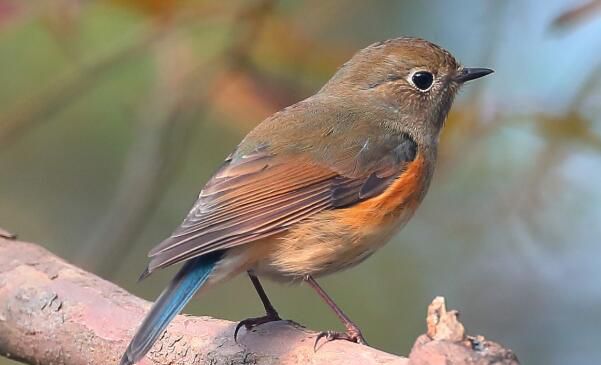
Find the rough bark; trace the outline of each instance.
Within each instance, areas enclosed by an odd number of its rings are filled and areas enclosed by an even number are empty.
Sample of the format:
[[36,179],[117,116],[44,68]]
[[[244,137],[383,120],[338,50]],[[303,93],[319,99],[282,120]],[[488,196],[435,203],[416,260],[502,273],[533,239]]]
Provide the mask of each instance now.
[[[30,364],[62,364],[66,365],[101,364],[117,364],[129,340],[151,303],[134,296],[117,286],[67,263],[39,246],[0,237],[0,354]],[[485,339],[466,336],[455,311],[445,311],[443,298],[437,298],[429,308],[427,323],[429,332],[418,338],[408,358],[396,356],[368,347],[340,341],[324,344],[315,352],[312,347],[317,333],[284,321],[262,325],[250,332],[241,331],[237,344],[232,336],[235,323],[207,317],[178,316],[141,364],[148,365],[187,364],[364,364],[431,365],[488,364],[519,364],[511,351]]]

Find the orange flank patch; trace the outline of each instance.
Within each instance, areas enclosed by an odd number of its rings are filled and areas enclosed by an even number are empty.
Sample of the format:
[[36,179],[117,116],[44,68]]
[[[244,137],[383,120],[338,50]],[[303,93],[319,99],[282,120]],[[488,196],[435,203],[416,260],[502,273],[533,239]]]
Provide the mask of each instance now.
[[363,227],[391,223],[399,219],[404,220],[409,219],[415,211],[419,205],[427,187],[429,171],[425,160],[422,155],[418,155],[416,158],[407,168],[384,192],[377,196],[341,211],[340,217],[343,222],[351,226]]

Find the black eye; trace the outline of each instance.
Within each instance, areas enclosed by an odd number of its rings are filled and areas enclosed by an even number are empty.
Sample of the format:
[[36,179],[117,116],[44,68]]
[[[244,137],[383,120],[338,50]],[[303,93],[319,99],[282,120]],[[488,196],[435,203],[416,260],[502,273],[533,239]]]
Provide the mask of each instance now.
[[415,73],[414,73],[411,79],[414,85],[419,89],[424,91],[428,89],[429,89],[433,82],[434,78],[434,76],[429,72],[424,71],[420,71]]

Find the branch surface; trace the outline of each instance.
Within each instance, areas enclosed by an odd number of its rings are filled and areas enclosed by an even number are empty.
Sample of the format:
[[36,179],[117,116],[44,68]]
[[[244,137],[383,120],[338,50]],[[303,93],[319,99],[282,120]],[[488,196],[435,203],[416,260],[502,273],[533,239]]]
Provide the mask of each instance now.
[[[0,237],[0,355],[30,364],[48,365],[53,364],[76,365],[117,364],[127,344],[151,304],[134,296],[113,284],[71,265],[37,245]],[[418,338],[408,358],[400,357],[371,348],[343,341],[335,341],[323,345],[314,353],[313,346],[316,333],[285,321],[274,322],[260,326],[250,332],[241,332],[237,344],[233,339],[234,322],[205,317],[178,316],[140,365],[195,364],[228,365],[251,364],[323,364],[400,365],[519,364],[512,352],[495,343],[466,335],[454,311],[446,312],[443,298],[437,298],[428,310],[428,333]]]

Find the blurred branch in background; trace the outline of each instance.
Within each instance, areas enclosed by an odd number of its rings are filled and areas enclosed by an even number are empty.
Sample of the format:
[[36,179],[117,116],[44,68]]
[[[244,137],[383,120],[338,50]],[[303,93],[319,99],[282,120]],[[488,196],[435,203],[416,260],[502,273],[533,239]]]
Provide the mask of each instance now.
[[579,24],[596,16],[601,12],[601,0],[589,0],[581,4],[577,5],[562,13],[553,20],[552,25],[553,29],[563,29]]
[[184,130],[191,127],[188,123],[182,123],[185,106],[182,84],[189,75],[186,71],[189,60],[181,60],[187,55],[173,56],[180,53],[174,40],[168,38],[156,46],[156,57],[159,64],[171,61],[177,63],[168,67],[158,67],[161,73],[151,94],[146,99],[141,107],[134,144],[130,148],[117,188],[110,205],[86,243],[82,247],[78,254],[84,265],[98,271],[109,273],[116,269],[117,262],[112,259],[111,253],[124,251],[115,251],[120,244],[130,243],[142,228],[145,218],[153,212],[167,185],[177,168],[177,156],[187,144],[189,135]]

